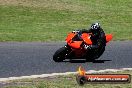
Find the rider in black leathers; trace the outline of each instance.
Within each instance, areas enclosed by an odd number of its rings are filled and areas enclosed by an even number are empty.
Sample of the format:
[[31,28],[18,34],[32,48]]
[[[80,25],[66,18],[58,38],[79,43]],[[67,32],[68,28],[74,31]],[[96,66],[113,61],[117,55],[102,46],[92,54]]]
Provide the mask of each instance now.
[[88,49],[92,49],[97,48],[101,46],[106,46],[105,34],[102,28],[101,28],[99,23],[93,23],[91,26],[91,28],[87,30],[88,29],[84,29],[75,31],[73,32],[78,32],[78,36],[81,36],[82,33],[92,33],[91,37],[90,37],[92,41],[93,45],[87,47]]
[[[101,49],[103,46],[104,48],[103,49],[105,49],[106,43],[105,33],[104,32],[102,28],[101,28],[99,23],[94,23],[92,24],[90,29],[87,29],[77,30],[73,32],[77,32],[78,36],[81,36],[82,33],[92,33],[91,37],[90,37],[93,44],[91,45],[85,45],[84,48],[87,49],[89,49],[87,50],[91,52],[88,52],[88,55],[92,55],[92,51],[95,49]],[[102,54],[104,50],[102,52],[98,53],[99,54],[95,57],[99,57],[101,54],[102,56]]]

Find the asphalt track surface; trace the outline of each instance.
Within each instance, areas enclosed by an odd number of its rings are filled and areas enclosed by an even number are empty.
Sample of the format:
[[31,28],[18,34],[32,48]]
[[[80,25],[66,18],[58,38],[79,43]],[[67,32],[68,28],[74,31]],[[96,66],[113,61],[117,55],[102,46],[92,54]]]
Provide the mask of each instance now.
[[132,41],[119,41],[113,42],[112,40],[106,47],[106,49],[103,55],[97,60],[93,62],[87,62],[78,60],[80,61],[75,61],[75,60],[71,62],[67,61],[59,63],[53,61],[52,58],[53,55],[56,50],[65,45],[65,43],[64,42],[56,43],[17,43],[12,42],[4,43],[0,43],[0,78],[3,78],[15,76],[20,76],[37,75],[42,74],[53,73],[72,72],[77,71],[77,69],[80,65],[84,67],[87,70],[97,70],[110,69],[127,68],[131,68],[132,66]]

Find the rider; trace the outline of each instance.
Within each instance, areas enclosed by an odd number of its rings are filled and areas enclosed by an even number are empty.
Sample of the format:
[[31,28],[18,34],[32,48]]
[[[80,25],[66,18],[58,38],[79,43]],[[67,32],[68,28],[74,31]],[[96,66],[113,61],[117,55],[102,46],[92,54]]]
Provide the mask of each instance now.
[[[89,46],[90,45],[85,45],[85,47],[83,48],[88,49],[93,49],[97,48],[101,46],[105,46],[106,44],[105,34],[99,23],[95,22],[97,23],[94,23],[92,24],[90,29],[89,30],[85,29],[79,30],[76,31],[77,32],[80,37],[82,33],[92,33],[91,37],[90,37],[93,44]],[[75,32],[75,31],[74,31],[74,32]]]

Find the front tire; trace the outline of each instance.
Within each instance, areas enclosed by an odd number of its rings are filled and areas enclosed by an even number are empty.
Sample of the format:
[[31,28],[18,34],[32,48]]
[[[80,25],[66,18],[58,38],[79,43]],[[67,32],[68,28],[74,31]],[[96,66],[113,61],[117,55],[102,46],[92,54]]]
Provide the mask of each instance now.
[[63,62],[61,61],[65,60],[66,52],[67,51],[66,47],[61,47],[63,48],[58,49],[53,56],[53,60],[56,62]]

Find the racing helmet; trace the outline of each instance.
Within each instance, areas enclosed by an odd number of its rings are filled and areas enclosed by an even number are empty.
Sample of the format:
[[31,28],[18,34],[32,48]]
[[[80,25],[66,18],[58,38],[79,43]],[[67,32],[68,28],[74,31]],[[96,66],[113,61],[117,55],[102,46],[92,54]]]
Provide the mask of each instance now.
[[100,24],[96,22],[97,23],[93,23],[91,26],[91,32],[96,35],[98,35],[99,32],[101,27],[100,28]]

